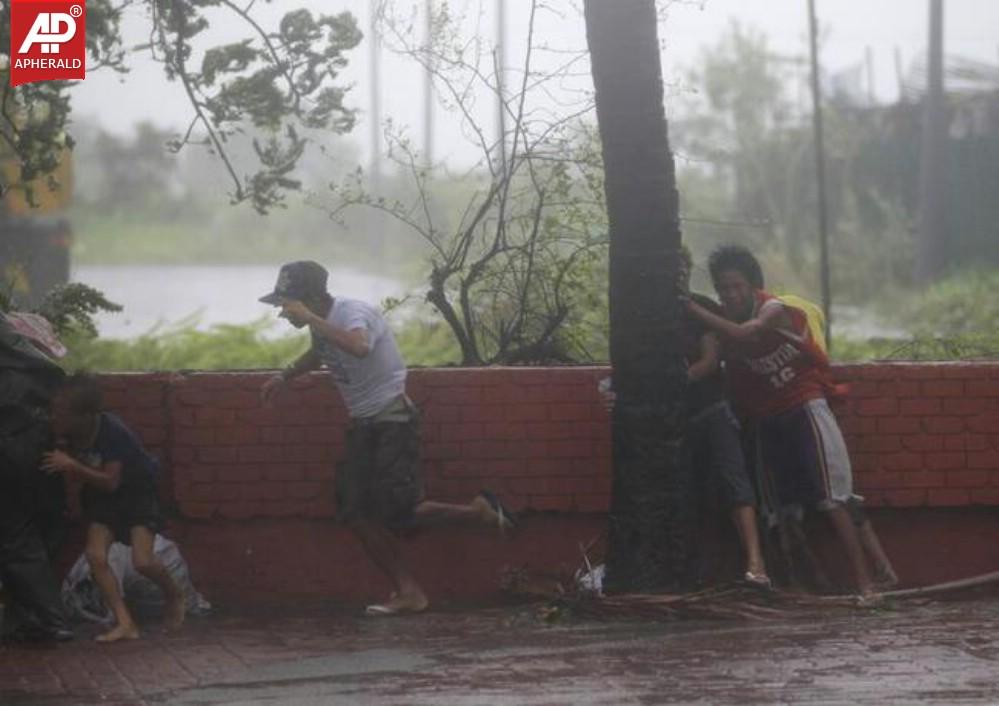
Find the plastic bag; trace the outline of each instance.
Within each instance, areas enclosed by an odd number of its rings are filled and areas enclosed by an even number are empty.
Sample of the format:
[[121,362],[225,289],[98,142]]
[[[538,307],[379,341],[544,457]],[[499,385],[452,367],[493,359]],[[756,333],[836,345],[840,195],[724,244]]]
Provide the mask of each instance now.
[[[62,599],[73,619],[106,623],[111,623],[115,620],[112,612],[105,604],[100,590],[93,578],[86,557],[81,555],[69,572],[62,586]],[[154,612],[162,607],[164,603],[162,592],[152,581],[135,570],[131,557],[131,547],[115,541],[108,550],[108,563],[118,584],[119,591],[127,601],[141,612]],[[165,568],[183,593],[188,615],[204,615],[211,611],[212,606],[193,586],[188,567],[179,550],[177,544],[157,533],[155,538],[154,551],[156,558]]]

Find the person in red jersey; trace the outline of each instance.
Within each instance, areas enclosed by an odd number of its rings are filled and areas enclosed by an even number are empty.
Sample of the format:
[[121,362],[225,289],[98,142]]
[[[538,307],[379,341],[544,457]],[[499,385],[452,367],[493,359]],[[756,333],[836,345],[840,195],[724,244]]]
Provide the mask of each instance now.
[[774,478],[779,504],[785,513],[801,507],[819,509],[829,518],[850,561],[859,593],[865,596],[898,583],[893,568],[862,508],[862,498],[854,493],[850,460],[843,436],[826,398],[836,393],[827,354],[810,332],[805,311],[786,304],[764,290],[763,270],[750,251],[740,246],[722,246],[709,257],[709,269],[725,315],[720,317],[691,299],[687,305],[690,311],[723,338],[723,355],[732,399],[738,411],[758,427],[763,462]]

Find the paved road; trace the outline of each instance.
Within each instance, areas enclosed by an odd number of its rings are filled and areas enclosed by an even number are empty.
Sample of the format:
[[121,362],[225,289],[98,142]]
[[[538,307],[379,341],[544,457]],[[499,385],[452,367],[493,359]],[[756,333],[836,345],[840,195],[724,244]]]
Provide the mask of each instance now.
[[465,704],[773,704],[999,704],[999,596],[988,598],[774,622],[736,621],[706,622],[570,621],[549,625],[537,619],[535,609],[526,607],[430,613],[406,618],[368,619],[335,611],[284,618],[215,617],[192,621],[179,636],[163,636],[151,630],[138,642],[102,646],[85,639],[50,649],[0,648],[0,705],[17,706],[100,704],[172,704],[198,706],[221,704]]

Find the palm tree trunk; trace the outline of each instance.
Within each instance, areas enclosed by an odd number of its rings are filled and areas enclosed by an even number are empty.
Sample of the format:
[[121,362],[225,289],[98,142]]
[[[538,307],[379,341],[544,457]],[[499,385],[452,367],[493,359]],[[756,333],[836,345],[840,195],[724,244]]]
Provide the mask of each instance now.
[[681,310],[674,290],[681,239],[674,163],[668,142],[654,0],[585,0],[584,6],[605,172],[605,188],[610,230],[610,346],[617,402],[613,414],[613,496],[610,516],[607,585],[610,590],[654,590],[674,587],[685,571],[688,540],[685,518],[689,492],[688,474],[680,443],[683,434],[686,369],[680,344]]

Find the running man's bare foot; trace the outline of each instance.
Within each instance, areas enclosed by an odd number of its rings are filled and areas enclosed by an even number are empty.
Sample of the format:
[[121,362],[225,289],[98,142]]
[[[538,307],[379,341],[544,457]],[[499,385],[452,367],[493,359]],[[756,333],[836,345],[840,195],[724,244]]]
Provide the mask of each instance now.
[[500,533],[505,535],[510,531],[515,529],[517,524],[515,517],[498,499],[491,491],[484,490],[472,500],[472,505],[478,509],[484,524],[498,528]]
[[128,624],[124,625],[120,624],[110,631],[96,637],[94,641],[107,643],[116,642],[122,640],[131,640],[138,639],[140,635],[138,628],[133,624]]
[[185,603],[182,597],[178,597],[176,600],[168,602],[165,608],[164,617],[164,623],[165,629],[169,632],[174,632],[179,630],[182,626],[184,622],[186,613]]

